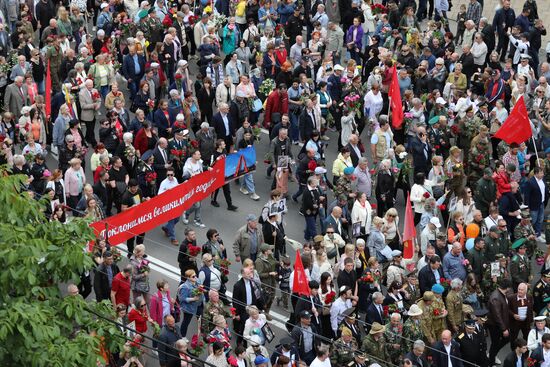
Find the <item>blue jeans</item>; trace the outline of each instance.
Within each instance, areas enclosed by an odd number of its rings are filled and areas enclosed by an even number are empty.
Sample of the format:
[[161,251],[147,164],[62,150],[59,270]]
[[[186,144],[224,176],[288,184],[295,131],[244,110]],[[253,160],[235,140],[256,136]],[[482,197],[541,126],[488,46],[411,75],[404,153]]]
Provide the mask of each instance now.
[[171,240],[176,240],[175,232],[174,230],[175,226],[179,221],[179,217],[176,218],[171,220],[166,223],[165,227],[167,232],[170,239]]
[[194,217],[196,222],[202,223],[201,219],[201,215],[200,211],[201,207],[201,202],[196,202],[194,205],[185,212],[185,216],[188,220],[190,218],[191,214],[195,213],[194,214]]
[[292,197],[293,200],[297,200],[303,193],[306,187],[306,185],[300,183],[299,186],[298,190]]
[[305,216],[306,227],[304,233],[304,237],[306,241],[312,240],[317,234],[316,229],[316,220],[317,216],[316,215],[314,216]]
[[39,94],[44,95],[45,93],[45,80],[40,81],[42,82],[37,83],[38,91]]
[[540,236],[542,228],[542,224],[544,219],[544,205],[542,202],[537,210],[531,209],[530,211],[532,220],[532,224],[534,229],[537,236]]
[[299,141],[299,115],[293,113],[289,113],[290,123],[290,129],[289,134],[292,142]]
[[248,174],[244,176],[243,175],[243,179],[241,183],[241,188],[245,188],[251,193],[255,193],[255,186],[253,176],[252,174]]
[[103,99],[105,99],[106,96],[109,92],[110,86],[108,85],[104,86],[101,86],[99,91]]

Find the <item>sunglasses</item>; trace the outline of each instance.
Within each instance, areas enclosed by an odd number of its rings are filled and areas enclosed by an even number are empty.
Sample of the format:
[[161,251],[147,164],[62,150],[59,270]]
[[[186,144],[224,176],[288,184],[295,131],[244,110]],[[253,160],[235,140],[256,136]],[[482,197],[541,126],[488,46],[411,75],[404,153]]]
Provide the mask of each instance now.
[[196,278],[196,275],[192,275],[192,276],[189,277],[191,278]]
[[146,304],[142,304],[138,307],[142,308],[146,306]]
[[327,230],[326,234],[333,234],[336,232],[328,232]]
[[175,175],[173,174],[167,174],[168,177],[172,177]]

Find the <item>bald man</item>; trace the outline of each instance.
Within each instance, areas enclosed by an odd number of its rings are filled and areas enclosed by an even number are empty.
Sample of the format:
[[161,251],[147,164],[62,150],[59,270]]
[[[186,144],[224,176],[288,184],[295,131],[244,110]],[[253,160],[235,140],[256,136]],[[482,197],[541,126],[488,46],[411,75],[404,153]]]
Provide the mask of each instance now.
[[441,335],[441,339],[434,344],[434,350],[432,354],[433,358],[433,365],[440,367],[458,367],[463,367],[463,364],[460,351],[460,347],[458,343],[452,339],[451,331],[447,330],[444,330]]

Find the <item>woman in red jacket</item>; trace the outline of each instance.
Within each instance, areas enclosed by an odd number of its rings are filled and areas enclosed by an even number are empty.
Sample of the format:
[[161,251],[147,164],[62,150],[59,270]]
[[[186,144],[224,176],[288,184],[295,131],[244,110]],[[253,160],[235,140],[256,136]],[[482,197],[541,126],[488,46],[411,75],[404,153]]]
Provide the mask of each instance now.
[[141,156],[148,150],[154,150],[158,141],[158,137],[153,132],[151,123],[148,121],[144,121],[142,124],[143,127],[137,132],[134,142],[134,147],[139,151]]
[[128,324],[135,320],[135,330],[140,333],[147,333],[147,322],[151,322],[155,321],[148,315],[147,310],[147,305],[143,297],[140,296],[135,299],[134,307],[131,310],[128,315]]
[[175,300],[171,298],[169,288],[169,284],[165,280],[161,280],[157,282],[157,286],[158,292],[151,296],[150,304],[149,308],[151,317],[157,324],[161,326],[163,325],[164,317],[171,314],[174,310],[174,306]]
[[496,171],[493,175],[493,179],[495,182],[497,189],[497,200],[505,193],[511,191],[510,176],[507,171],[505,165],[500,161],[496,161]]

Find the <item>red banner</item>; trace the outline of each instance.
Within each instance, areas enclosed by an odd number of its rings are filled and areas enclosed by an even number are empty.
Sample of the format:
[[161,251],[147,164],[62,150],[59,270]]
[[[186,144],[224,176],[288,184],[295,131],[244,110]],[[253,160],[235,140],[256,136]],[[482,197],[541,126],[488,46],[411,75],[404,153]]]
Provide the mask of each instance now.
[[108,238],[110,243],[114,245],[119,244],[138,234],[147,232],[166,222],[179,216],[197,202],[201,201],[207,197],[215,190],[225,184],[225,159],[221,159],[215,165],[211,171],[206,171],[191,178],[187,181],[163,193],[128,210],[90,225],[95,230],[96,236],[105,237],[105,230],[108,229]]

